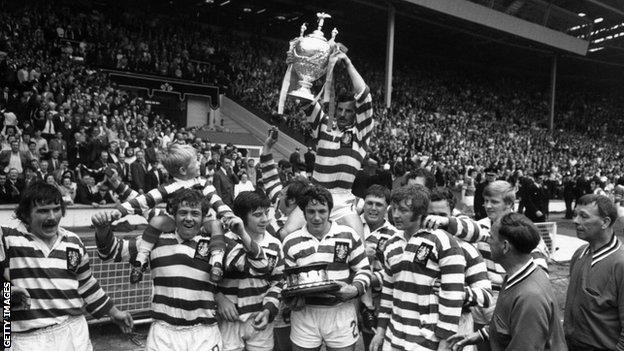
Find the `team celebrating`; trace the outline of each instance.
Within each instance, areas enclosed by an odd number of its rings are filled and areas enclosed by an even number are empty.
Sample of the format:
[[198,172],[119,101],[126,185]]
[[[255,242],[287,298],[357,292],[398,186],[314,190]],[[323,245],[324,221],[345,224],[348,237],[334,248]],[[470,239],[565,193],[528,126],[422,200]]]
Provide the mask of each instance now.
[[[264,143],[260,158],[264,191],[243,191],[235,198],[231,207],[222,201],[212,183],[199,176],[199,167],[194,147],[171,143],[160,160],[174,182],[140,195],[114,177],[110,180],[117,193],[126,200],[117,210],[99,212],[92,217],[99,257],[106,262],[127,262],[133,269],[133,283],[149,268],[154,289],[151,310],[152,322],[146,342],[146,350],[269,351],[355,350],[361,336],[366,350],[624,350],[624,249],[611,228],[619,214],[612,200],[602,195],[585,195],[577,202],[574,217],[578,237],[588,242],[573,255],[564,316],[548,276],[548,250],[534,223],[514,210],[517,188],[501,179],[489,183],[483,191],[485,218],[476,221],[456,210],[456,199],[449,189],[434,186],[430,176],[423,170],[391,190],[379,184],[368,187],[364,198],[357,198],[350,192],[357,173],[367,159],[367,148],[374,125],[371,92],[345,53],[337,52],[329,59],[346,67],[354,94],[337,98],[335,126],[319,102],[303,107],[316,142],[316,162],[311,179],[299,176],[282,184],[271,150],[278,139],[271,134]],[[12,350],[92,350],[84,312],[96,318],[108,315],[125,333],[133,329],[132,315],[117,309],[92,275],[85,246],[77,235],[59,226],[66,207],[57,188],[39,182],[25,191],[15,212],[21,224],[15,228],[1,227],[0,258],[4,279],[12,282]],[[322,265],[335,290],[284,297],[285,273],[295,268]],[[127,214],[151,214],[146,232],[131,240],[114,234],[112,223]],[[163,214],[152,211],[159,202],[168,204]]]

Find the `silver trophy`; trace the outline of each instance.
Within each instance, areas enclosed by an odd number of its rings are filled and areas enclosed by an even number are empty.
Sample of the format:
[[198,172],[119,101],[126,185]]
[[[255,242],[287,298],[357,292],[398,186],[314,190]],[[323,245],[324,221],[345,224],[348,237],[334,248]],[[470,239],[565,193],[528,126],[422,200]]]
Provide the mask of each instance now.
[[328,60],[330,56],[335,48],[335,39],[338,32],[334,27],[331,39],[327,40],[322,30],[325,19],[332,17],[328,14],[324,13],[317,13],[318,21],[318,28],[310,34],[303,36],[307,28],[304,23],[301,27],[300,37],[291,40],[287,61],[291,63],[293,69],[298,77],[298,87],[287,94],[295,97],[308,100],[314,100],[314,96],[311,90],[313,83],[327,73]]

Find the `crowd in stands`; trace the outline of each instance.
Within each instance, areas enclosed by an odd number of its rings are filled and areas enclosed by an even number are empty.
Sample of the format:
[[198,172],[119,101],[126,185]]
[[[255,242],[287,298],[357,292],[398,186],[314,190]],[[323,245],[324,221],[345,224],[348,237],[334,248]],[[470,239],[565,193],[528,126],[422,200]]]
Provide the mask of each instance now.
[[[27,7],[25,11],[17,13],[0,13],[1,30],[0,63],[0,115],[2,126],[0,134],[0,203],[17,203],[25,188],[36,181],[44,181],[59,187],[67,204],[84,204],[96,207],[120,201],[107,180],[117,176],[141,194],[169,181],[168,176],[159,161],[161,150],[172,141],[193,144],[201,154],[202,175],[211,177],[222,155],[232,160],[232,165],[226,171],[237,184],[242,177],[238,191],[253,189],[255,185],[255,163],[242,158],[247,150],[239,150],[231,145],[212,145],[206,140],[196,138],[197,128],[186,129],[175,125],[167,118],[154,112],[144,98],[117,88],[98,67],[76,59],[77,55],[94,53],[81,44],[85,52],[77,53],[69,44],[66,51],[64,39],[84,38],[108,45],[125,41],[110,34],[101,21],[93,21],[94,14],[75,15],[64,8],[48,11]],[[248,174],[254,175],[247,182]]]
[[[160,75],[217,85],[244,105],[273,117],[275,123],[309,141],[309,128],[298,106],[289,99],[285,116],[276,115],[278,98],[285,65],[285,42],[220,32],[199,24],[186,17],[141,16],[133,9],[117,14],[88,8],[55,6],[40,3],[15,12],[0,12],[0,52],[4,52],[0,67],[2,95],[0,101],[3,116],[1,167],[10,184],[5,201],[15,201],[17,187],[11,173],[13,167],[27,182],[36,178],[57,183],[72,202],[100,204],[117,200],[112,196],[97,196],[108,163],[128,164],[126,180],[137,190],[146,187],[132,180],[130,167],[138,158],[146,172],[159,167],[157,161],[158,150],[174,140],[196,144],[206,163],[212,159],[216,168],[221,152],[205,140],[195,140],[194,131],[172,125],[168,119],[153,112],[143,99],[118,89],[108,81],[101,68]],[[438,184],[466,190],[473,178],[481,182],[487,167],[496,169],[500,178],[515,181],[521,174],[543,178],[551,197],[562,197],[565,176],[578,182],[577,188],[588,188],[591,180],[607,192],[620,181],[622,170],[621,140],[614,135],[624,134],[624,121],[617,117],[622,110],[619,98],[576,92],[560,94],[556,130],[551,133],[541,124],[548,112],[547,97],[536,88],[514,79],[494,79],[490,75],[456,71],[440,64],[418,67],[399,66],[395,73],[392,108],[383,107],[383,70],[353,52],[352,57],[360,65],[373,94],[376,125],[369,152],[380,171],[389,171],[396,179],[414,168],[425,167],[434,172]],[[230,149],[236,166],[244,152]],[[10,152],[15,141],[20,154],[20,163]],[[95,200],[85,200],[85,187]],[[338,67],[338,83],[344,74]],[[337,91],[345,91],[339,83]],[[46,179],[48,172],[56,176]]]

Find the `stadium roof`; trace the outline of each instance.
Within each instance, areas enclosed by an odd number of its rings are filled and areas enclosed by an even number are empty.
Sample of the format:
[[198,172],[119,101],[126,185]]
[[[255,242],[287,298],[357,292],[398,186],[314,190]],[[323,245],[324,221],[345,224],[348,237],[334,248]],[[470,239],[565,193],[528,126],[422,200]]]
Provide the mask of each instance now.
[[559,75],[595,80],[603,78],[614,81],[624,77],[624,0],[467,0],[570,35],[591,40],[590,49],[586,57],[567,53],[545,45],[421,7],[404,0],[262,0],[158,0],[150,3],[170,11],[184,8],[196,12],[199,19],[218,26],[228,27],[233,25],[256,33],[287,40],[298,35],[300,25],[305,22],[309,24],[315,21],[315,13],[320,11],[329,12],[332,16],[325,27],[326,35],[335,25],[339,30],[338,40],[383,61],[386,41],[386,28],[387,4],[392,3],[397,9],[395,53],[404,61],[412,56],[442,53],[460,60],[476,62],[486,62],[490,65],[499,63],[533,74],[549,75],[551,56],[559,56]]

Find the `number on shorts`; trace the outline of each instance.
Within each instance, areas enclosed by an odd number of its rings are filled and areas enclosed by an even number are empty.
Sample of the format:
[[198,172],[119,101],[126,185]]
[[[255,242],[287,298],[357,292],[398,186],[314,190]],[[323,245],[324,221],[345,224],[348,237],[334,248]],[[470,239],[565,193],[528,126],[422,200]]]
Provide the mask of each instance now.
[[357,338],[359,334],[358,327],[357,329],[357,324],[355,320],[351,321],[350,325],[352,329],[352,334],[354,338]]

